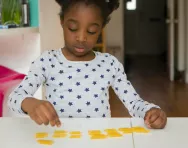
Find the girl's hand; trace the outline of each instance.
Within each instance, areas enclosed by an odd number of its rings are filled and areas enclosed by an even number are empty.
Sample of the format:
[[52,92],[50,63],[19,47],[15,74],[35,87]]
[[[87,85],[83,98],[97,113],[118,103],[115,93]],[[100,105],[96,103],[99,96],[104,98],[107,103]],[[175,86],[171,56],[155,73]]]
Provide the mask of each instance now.
[[33,98],[26,98],[22,103],[22,107],[23,111],[25,111],[30,117],[33,120],[39,125],[43,125],[41,124],[47,125],[51,124],[51,126],[55,126],[56,125],[57,127],[61,126],[61,123],[57,114],[54,108],[50,102],[42,100],[40,100]]
[[165,126],[167,122],[167,117],[164,111],[160,109],[156,108],[153,108],[148,111],[147,112],[144,118],[145,124],[146,124],[148,128],[159,129],[163,129]]

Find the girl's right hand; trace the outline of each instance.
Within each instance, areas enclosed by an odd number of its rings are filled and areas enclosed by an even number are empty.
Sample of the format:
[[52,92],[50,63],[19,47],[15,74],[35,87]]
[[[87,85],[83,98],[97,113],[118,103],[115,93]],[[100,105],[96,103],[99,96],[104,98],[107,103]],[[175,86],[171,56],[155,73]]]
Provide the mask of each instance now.
[[39,125],[43,125],[41,124],[47,125],[51,124],[51,126],[55,126],[60,127],[61,125],[61,123],[57,114],[53,106],[50,102],[42,100],[40,100],[33,98],[26,98],[22,103],[22,110],[28,114],[32,120],[33,120]]

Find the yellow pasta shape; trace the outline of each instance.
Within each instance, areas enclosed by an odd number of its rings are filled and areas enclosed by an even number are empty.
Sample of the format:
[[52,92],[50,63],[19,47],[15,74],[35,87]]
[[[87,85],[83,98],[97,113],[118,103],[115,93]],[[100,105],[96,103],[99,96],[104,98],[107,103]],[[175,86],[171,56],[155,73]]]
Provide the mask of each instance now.
[[67,134],[67,131],[63,130],[55,130],[54,133],[57,134],[57,133],[60,134]]
[[52,145],[54,142],[55,141],[49,140],[38,140],[36,141],[40,144],[48,145]]
[[55,133],[54,135],[53,133],[53,138],[64,138],[68,135],[66,134],[59,134]]
[[132,127],[133,130],[141,130],[145,128],[138,126],[137,126],[136,127]]
[[108,133],[120,133],[115,129],[105,129],[105,132]]
[[89,134],[92,138],[92,136],[96,137],[95,136],[97,137],[100,136],[98,137],[103,136],[108,136],[106,134],[98,133],[100,134],[95,133],[97,134]]
[[132,133],[133,131],[133,129],[131,128],[119,128],[118,130],[123,133]]
[[92,134],[91,139],[106,139],[107,137],[108,136],[103,134],[99,134],[97,135],[93,135]]
[[133,127],[133,132],[140,133],[149,133],[149,130],[146,129],[142,127]]
[[110,137],[122,137],[123,135],[119,133],[108,133],[107,136]]
[[89,135],[101,134],[101,131],[99,130],[91,130],[89,131],[88,132]]
[[111,137],[119,137],[124,136],[117,131],[119,130],[113,129],[107,129],[104,131],[106,131],[108,136]]
[[70,138],[81,138],[81,135],[77,134],[75,135],[70,135]]
[[77,135],[82,133],[79,131],[73,131],[69,133],[72,135]]
[[44,138],[48,137],[48,133],[36,133],[35,137],[38,138]]

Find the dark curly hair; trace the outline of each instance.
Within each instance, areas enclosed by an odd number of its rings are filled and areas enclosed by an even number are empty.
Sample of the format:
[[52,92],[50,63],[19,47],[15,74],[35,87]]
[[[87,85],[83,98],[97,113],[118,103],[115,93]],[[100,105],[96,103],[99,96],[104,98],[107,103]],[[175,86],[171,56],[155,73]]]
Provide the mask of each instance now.
[[77,3],[82,2],[86,4],[87,5],[96,5],[99,9],[100,7],[102,17],[103,19],[103,26],[104,26],[109,22],[111,18],[110,19],[110,14],[115,10],[119,8],[119,0],[56,0],[56,1],[60,6],[61,7],[60,18],[63,19],[64,15],[69,8],[73,5]]

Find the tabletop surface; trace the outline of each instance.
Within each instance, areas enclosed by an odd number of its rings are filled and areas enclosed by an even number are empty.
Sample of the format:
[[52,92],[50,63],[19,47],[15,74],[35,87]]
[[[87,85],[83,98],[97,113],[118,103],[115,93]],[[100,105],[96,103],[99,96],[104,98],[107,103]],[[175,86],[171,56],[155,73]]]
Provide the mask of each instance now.
[[[138,133],[133,133],[133,137],[134,143],[135,148],[177,148],[184,148],[188,147],[188,138],[187,134],[188,130],[188,118],[168,118],[167,124],[165,128],[163,129],[157,130],[151,129],[149,134],[145,134],[145,135]],[[132,118],[131,121],[132,126],[140,126],[145,127],[143,121],[137,118]]]
[[[188,131],[188,118],[168,118],[167,124],[165,128],[160,130],[150,129],[150,132],[146,134],[139,133],[127,134],[123,135],[123,137],[111,138],[96,140],[91,140],[88,134],[88,130],[99,130],[103,131],[106,129],[111,129],[126,128],[140,126],[146,128],[142,119],[136,118],[94,118],[90,119],[80,118],[74,118],[70,119],[66,118],[61,119],[63,124],[60,128],[42,125],[42,126],[37,125],[36,123],[29,118],[24,117],[22,118],[0,118],[0,148],[12,148],[16,147],[23,148],[41,148],[45,147],[56,148],[62,147],[67,148],[81,148],[85,147],[92,148],[100,147],[105,148],[125,148],[123,147],[132,148],[167,148],[183,148],[188,147],[187,133]],[[52,133],[56,130],[76,131],[80,131],[84,134],[81,138],[77,139],[70,139],[69,137],[57,139],[52,138]],[[54,140],[54,144],[50,146],[40,145],[34,135],[38,132],[45,132],[49,133],[48,139]]]
[[[114,147],[123,148],[125,147],[130,148],[134,148],[134,146],[132,138],[132,134],[123,135],[123,137],[92,140],[88,135],[88,130],[100,130],[102,131],[106,129],[126,127],[131,127],[131,123],[129,118],[98,118],[86,119],[76,118],[68,119],[66,118],[61,120],[63,124],[60,128],[42,125],[42,126],[37,125],[36,123],[29,118],[0,118],[0,148],[41,148],[45,147],[56,148],[64,147],[65,148],[84,148],[82,147],[95,148],[99,147],[106,148],[116,148]],[[81,131],[84,135],[79,139],[74,139],[66,138],[54,139],[51,135],[56,130],[77,131]],[[54,140],[54,144],[50,146],[40,145],[34,135],[38,132],[47,132],[50,136],[47,139]]]

